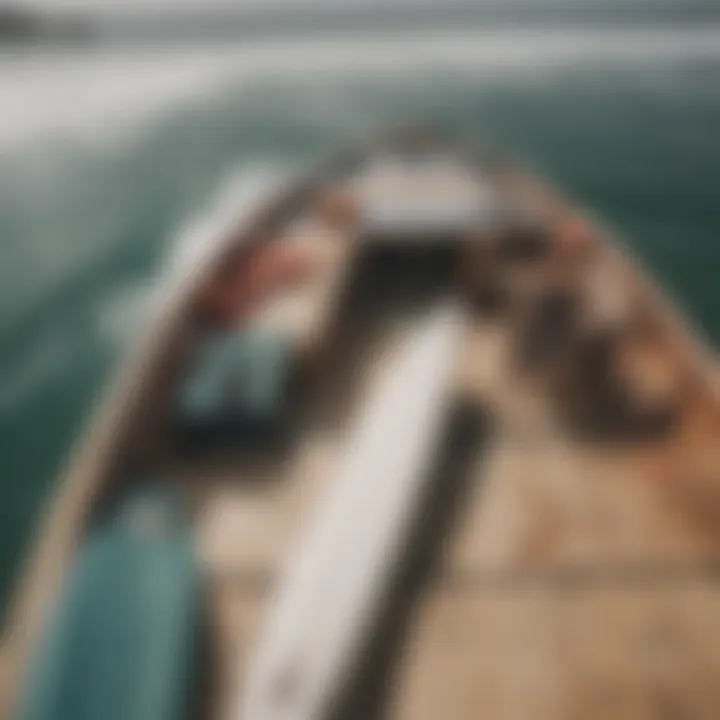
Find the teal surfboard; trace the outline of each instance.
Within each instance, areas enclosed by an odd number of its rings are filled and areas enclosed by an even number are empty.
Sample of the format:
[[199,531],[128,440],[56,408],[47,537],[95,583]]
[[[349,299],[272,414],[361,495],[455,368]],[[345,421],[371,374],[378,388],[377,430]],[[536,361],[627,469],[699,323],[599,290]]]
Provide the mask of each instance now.
[[17,720],[175,720],[185,716],[192,676],[193,645],[197,617],[198,581],[190,530],[170,492],[154,489],[137,492],[122,502],[111,518],[91,531],[85,539],[58,598],[53,606],[44,632],[36,648],[24,684]]

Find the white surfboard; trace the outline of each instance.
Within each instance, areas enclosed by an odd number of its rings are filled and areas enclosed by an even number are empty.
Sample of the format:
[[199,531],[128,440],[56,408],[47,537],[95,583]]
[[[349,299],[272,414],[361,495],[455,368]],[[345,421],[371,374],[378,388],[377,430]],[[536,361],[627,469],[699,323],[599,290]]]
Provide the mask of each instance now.
[[329,490],[281,580],[275,605],[270,609],[255,658],[233,710],[232,717],[242,720],[319,720],[325,716],[337,692],[352,671],[398,565],[401,560],[416,505],[429,478],[428,471],[437,450],[437,442],[448,405],[460,319],[457,308],[442,306],[427,317],[407,342],[362,413],[348,444],[345,460],[337,478],[329,484]]

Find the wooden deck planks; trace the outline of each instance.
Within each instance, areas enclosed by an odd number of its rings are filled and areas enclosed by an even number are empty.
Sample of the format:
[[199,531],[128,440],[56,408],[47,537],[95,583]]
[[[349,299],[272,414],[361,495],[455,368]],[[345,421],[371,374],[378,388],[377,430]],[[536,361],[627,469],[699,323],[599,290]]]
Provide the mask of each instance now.
[[416,720],[444,717],[456,720],[486,718],[551,720],[576,719],[714,718],[720,711],[720,649],[716,640],[720,631],[720,586],[700,579],[686,583],[622,584],[591,583],[571,590],[539,587],[524,590],[488,587],[481,591],[437,591],[429,595],[420,608],[407,645],[404,668],[395,699],[393,718]]
[[720,560],[719,540],[675,505],[664,487],[643,476],[627,460],[547,442],[534,445],[501,438],[490,450],[477,470],[477,486],[468,501],[449,560],[450,572],[463,574],[486,569],[540,569],[565,565],[582,566],[607,566],[644,563],[694,563]]

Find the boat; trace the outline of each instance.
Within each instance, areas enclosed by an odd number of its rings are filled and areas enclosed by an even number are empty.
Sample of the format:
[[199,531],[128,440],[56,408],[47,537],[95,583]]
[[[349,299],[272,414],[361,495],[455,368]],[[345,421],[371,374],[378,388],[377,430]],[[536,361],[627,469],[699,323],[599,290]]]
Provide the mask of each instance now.
[[234,225],[198,249],[168,278],[141,336],[96,410],[51,504],[15,596],[0,650],[2,716],[28,720],[107,718],[439,718],[711,717],[720,712],[720,664],[714,630],[720,628],[720,377],[714,352],[622,242],[593,215],[499,153],[426,129],[401,129],[361,142],[268,191]]

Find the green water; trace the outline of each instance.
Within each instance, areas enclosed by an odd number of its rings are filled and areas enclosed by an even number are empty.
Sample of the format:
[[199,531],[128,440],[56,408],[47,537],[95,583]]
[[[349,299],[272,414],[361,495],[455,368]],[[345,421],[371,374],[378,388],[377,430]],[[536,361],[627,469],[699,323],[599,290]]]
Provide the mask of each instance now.
[[320,76],[285,69],[255,74],[244,68],[241,81],[230,74],[216,87],[177,103],[165,102],[125,134],[110,133],[111,141],[77,133],[68,140],[42,145],[34,141],[13,150],[0,167],[0,350],[0,598],[6,598],[49,492],[95,395],[143,319],[142,300],[180,228],[217,194],[229,172],[252,172],[258,163],[280,166],[309,159],[349,137],[399,121],[429,121],[472,137],[488,138],[544,174],[618,230],[713,344],[720,342],[720,294],[716,282],[720,264],[720,56],[665,55],[598,62],[495,64],[487,52],[466,63],[427,62],[418,70],[404,58],[360,72],[348,69]]

